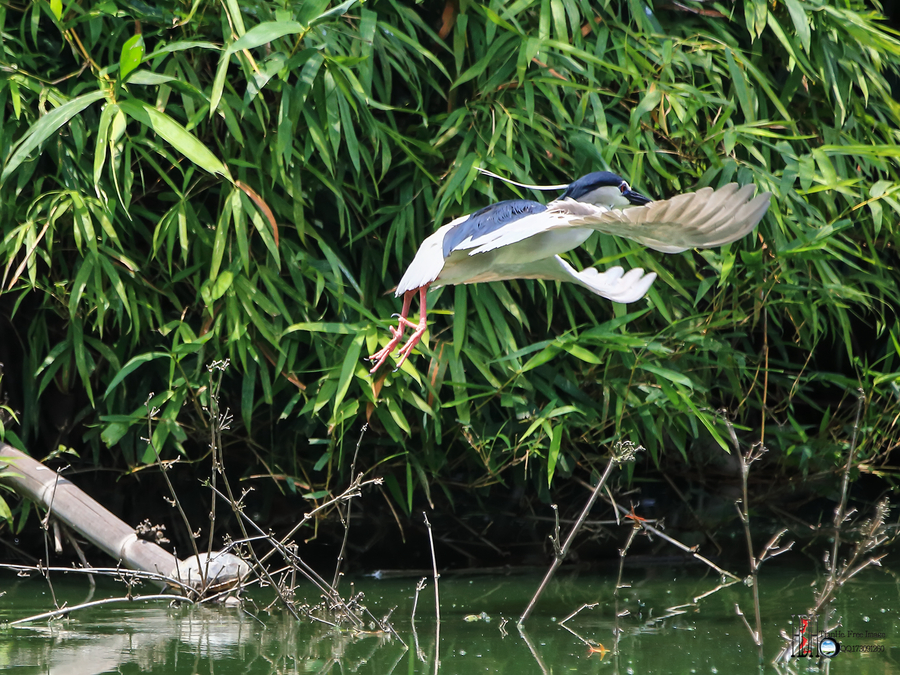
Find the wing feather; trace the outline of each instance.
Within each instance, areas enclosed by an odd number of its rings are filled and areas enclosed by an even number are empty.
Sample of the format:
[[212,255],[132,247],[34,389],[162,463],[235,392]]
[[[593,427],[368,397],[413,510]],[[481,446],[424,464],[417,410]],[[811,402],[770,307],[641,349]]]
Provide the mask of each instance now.
[[752,198],[756,186],[749,184],[739,188],[734,182],[716,190],[705,188],[642,206],[622,210],[605,208],[568,199],[551,202],[546,212],[517,221],[514,227],[501,229],[478,241],[479,246],[470,249],[470,255],[480,254],[521,241],[545,231],[560,228],[588,228],[634,240],[652,249],[667,253],[676,253],[692,248],[706,248],[720,246],[737,240],[749,233],[763,217],[769,206],[771,194],[767,192]]

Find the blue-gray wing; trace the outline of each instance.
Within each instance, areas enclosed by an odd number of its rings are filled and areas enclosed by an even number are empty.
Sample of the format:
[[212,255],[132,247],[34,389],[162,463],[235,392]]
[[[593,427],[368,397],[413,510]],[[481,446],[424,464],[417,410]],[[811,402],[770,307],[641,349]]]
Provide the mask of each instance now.
[[496,235],[512,224],[531,215],[546,211],[546,206],[535,201],[527,200],[507,200],[490,205],[471,214],[468,218],[457,224],[444,235],[442,245],[443,255],[446,260],[454,251],[470,249],[491,240]]

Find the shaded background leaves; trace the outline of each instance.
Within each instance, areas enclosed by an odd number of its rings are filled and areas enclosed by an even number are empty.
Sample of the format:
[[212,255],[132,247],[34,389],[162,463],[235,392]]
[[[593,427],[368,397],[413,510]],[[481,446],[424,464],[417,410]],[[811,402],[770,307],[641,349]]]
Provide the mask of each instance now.
[[[864,2],[655,3],[570,0],[416,3],[397,0],[158,4],[109,1],[0,7],[4,51],[0,57],[0,208],[2,285],[0,329],[3,392],[21,424],[6,425],[7,440],[41,454],[72,446],[96,463],[131,471],[155,460],[145,441],[147,400],[160,410],[152,435],[165,456],[196,459],[206,454],[207,363],[230,358],[223,404],[237,413],[224,445],[242,471],[269,471],[287,489],[321,495],[344,479],[361,422],[371,420],[361,463],[385,473],[392,500],[408,513],[417,494],[431,500],[437,484],[450,499],[456,486],[527,481],[544,497],[554,476],[569,476],[580,462],[590,468],[613,440],[642,443],[656,462],[669,452],[700,462],[710,443],[725,446],[722,408],[750,441],[762,439],[791,471],[830,471],[846,445],[856,387],[867,390],[862,451],[866,470],[892,476],[900,337],[896,249],[900,104],[891,96],[900,50],[896,32]],[[666,256],[611,237],[593,237],[569,258],[578,266],[640,266],[660,275],[646,299],[625,307],[602,301],[574,287],[533,280],[450,288],[432,293],[428,340],[399,371],[370,378],[364,356],[387,343],[389,316],[400,308],[391,291],[422,240],[447,220],[508,197],[549,198],[481,177],[479,166],[527,183],[562,184],[592,170],[611,169],[654,198],[737,180],[774,193],[771,210],[755,234],[723,248]]]

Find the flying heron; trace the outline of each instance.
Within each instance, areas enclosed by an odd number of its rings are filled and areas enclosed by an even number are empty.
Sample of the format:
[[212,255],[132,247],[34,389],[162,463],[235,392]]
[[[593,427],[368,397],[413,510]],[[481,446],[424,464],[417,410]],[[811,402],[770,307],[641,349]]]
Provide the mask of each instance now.
[[[591,173],[569,184],[559,198],[547,204],[519,199],[499,202],[445,224],[423,242],[395,290],[395,297],[404,296],[397,327],[390,326],[392,338],[386,346],[368,358],[375,363],[370,372],[375,374],[401,342],[407,327],[414,331],[400,350],[399,368],[426,331],[426,292],[430,287],[514,279],[542,279],[573,282],[602,297],[621,303],[635,302],[645,295],[657,275],[636,267],[626,273],[619,265],[602,272],[592,267],[578,272],[558,255],[579,246],[595,231],[624,237],[663,253],[676,253],[692,248],[712,248],[736,241],[751,231],[767,212],[771,195],[767,192],[754,197],[756,186],[730,183],[716,190],[708,187],[656,202],[633,190],[623,178],[609,171]],[[420,318],[417,324],[407,319],[414,294],[420,294]]]

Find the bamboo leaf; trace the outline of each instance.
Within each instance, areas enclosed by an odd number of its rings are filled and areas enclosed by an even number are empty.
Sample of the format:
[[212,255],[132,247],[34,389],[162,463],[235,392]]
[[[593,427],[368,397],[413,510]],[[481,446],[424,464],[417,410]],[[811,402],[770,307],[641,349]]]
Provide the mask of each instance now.
[[[209,278],[210,282],[215,282],[219,272],[225,252],[229,229],[229,223],[231,219],[231,199],[225,203],[225,207],[220,215],[216,228],[211,260]],[[208,300],[206,304],[211,304]]]
[[169,358],[169,354],[165,352],[147,352],[135,356],[128,361],[116,374],[110,382],[103,395],[104,399],[108,397],[124,379],[142,365],[151,361],[161,358]]
[[563,428],[561,423],[551,428],[550,433],[551,442],[548,457],[548,486],[552,486],[552,480],[559,457]]
[[301,22],[290,22],[272,21],[258,24],[249,30],[238,40],[228,47],[225,56],[244,50],[251,49],[273,42],[279,38],[288,35],[297,34],[305,32],[306,28]]
[[787,8],[804,49],[808,55],[811,45],[811,33],[808,19],[805,11],[798,0],[785,0],[785,4]]
[[210,299],[214,302],[223,296],[231,286],[234,279],[234,274],[229,270],[225,270],[217,276],[210,291]]
[[142,61],[144,54],[144,42],[142,34],[138,33],[125,42],[122,48],[119,61],[119,76],[122,81],[126,80],[127,76],[139,66]]
[[641,363],[639,367],[643,370],[650,372],[658,376],[674,383],[682,385],[690,389],[694,389],[694,384],[690,378],[674,370],[646,363]]
[[20,141],[14,146],[14,150],[6,161],[3,171],[0,175],[0,185],[5,184],[10,175],[46,140],[74,117],[80,113],[91,104],[105,97],[105,91],[96,91],[75,98],[61,105],[40,118],[35,124],[30,127]]
[[120,109],[132,118],[150,128],[182,154],[199,167],[212,174],[217,174],[231,181],[231,176],[226,166],[204,145],[181,125],[170,117],[145,103],[134,99],[119,102]]
[[756,117],[753,109],[747,84],[743,74],[736,62],[730,48],[725,48],[725,53],[729,72],[743,113],[746,121],[751,122],[755,121]]
[[345,2],[335,6],[328,10],[319,14],[314,18],[310,20],[308,16],[301,15],[302,20],[309,20],[309,26],[311,27],[320,23],[327,19],[345,14],[351,7],[356,4],[357,0],[345,0]]
[[360,330],[350,343],[345,355],[342,365],[335,396],[334,411],[339,409],[348,390],[355,370],[359,363],[359,359],[362,346],[365,335],[365,331]]
[[100,190],[99,184],[106,159],[107,144],[109,139],[109,131],[112,120],[119,111],[118,105],[110,104],[103,108],[100,119],[97,136],[94,156],[93,177],[95,188],[99,194]]
[[302,322],[291,325],[283,331],[282,335],[286,335],[291,333],[300,331],[305,332],[318,332],[336,334],[356,334],[359,330],[359,325],[353,325],[329,322]]

